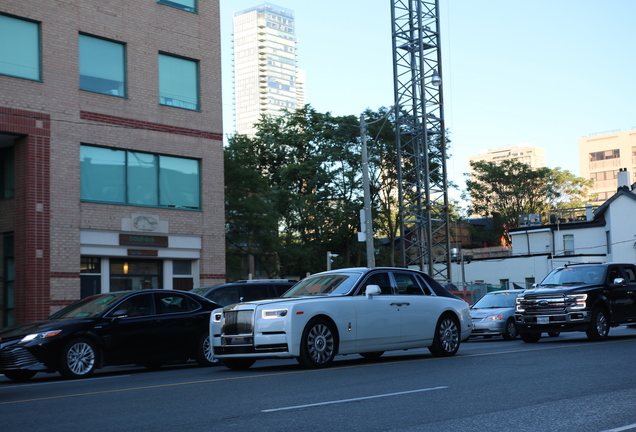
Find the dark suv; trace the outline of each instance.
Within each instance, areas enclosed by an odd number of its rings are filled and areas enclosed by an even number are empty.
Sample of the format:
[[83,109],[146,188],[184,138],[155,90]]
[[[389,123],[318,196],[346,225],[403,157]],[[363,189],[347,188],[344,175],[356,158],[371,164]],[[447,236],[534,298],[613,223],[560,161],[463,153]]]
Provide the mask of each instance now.
[[255,279],[253,280],[242,280],[235,282],[214,286],[198,288],[193,289],[192,292],[203,296],[223,306],[241,302],[245,302],[255,300],[260,300],[279,297],[298,282],[294,280],[282,279]]
[[628,263],[605,263],[601,264],[572,264],[557,268],[548,274],[542,282],[519,296],[516,300],[515,320],[521,339],[526,342],[537,342],[543,332],[585,331],[590,340],[602,340],[607,339],[610,327],[636,322],[636,266]]

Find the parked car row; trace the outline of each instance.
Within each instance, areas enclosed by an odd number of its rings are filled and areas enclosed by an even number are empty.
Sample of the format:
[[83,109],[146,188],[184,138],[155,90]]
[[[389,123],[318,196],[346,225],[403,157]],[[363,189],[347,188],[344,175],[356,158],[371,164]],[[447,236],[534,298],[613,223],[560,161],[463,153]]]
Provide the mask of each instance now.
[[498,335],[509,341],[520,335],[525,342],[537,342],[543,332],[556,337],[563,331],[585,331],[591,340],[607,339],[610,326],[636,324],[636,266],[631,264],[607,263],[569,265],[555,269],[540,283],[528,290],[504,290],[487,293],[471,307],[423,272],[399,268],[351,268],[318,273],[300,281],[280,280],[241,281],[187,292],[170,290],[143,290],[105,293],[79,300],[42,321],[0,329],[0,373],[15,381],[26,381],[39,372],[59,372],[64,378],[83,378],[104,366],[132,364],[153,368],[172,362],[182,362],[192,359],[205,366],[221,362],[230,369],[247,369],[260,359],[293,358],[307,368],[329,367],[337,354],[357,354],[370,359],[378,358],[386,351],[427,347],[434,356],[454,356],[462,342],[473,336],[492,337]]
[[16,381],[26,381],[39,372],[58,372],[65,378],[89,377],[96,369],[110,365],[135,364],[155,368],[167,363],[193,359],[203,365],[211,365],[216,361],[211,342],[213,338],[218,358],[231,369],[249,367],[258,358],[296,358],[306,367],[327,367],[337,354],[358,353],[367,358],[378,358],[384,351],[426,347],[436,356],[453,356],[458,350],[461,342],[470,336],[471,324],[467,303],[450,293],[426,274],[406,269],[380,268],[340,270],[313,275],[296,284],[287,280],[238,282],[200,290],[203,295],[216,299],[219,304],[194,292],[166,290],[146,290],[106,293],[85,298],[70,305],[45,320],[6,328],[0,331],[0,373]]

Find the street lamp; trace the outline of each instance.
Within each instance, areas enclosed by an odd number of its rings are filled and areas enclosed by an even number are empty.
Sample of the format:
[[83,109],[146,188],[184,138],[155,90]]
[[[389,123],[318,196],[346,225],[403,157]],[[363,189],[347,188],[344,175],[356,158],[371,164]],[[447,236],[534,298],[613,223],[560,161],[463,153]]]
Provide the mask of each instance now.
[[431,84],[432,84],[437,87],[438,87],[441,85],[442,81],[441,77],[438,73],[437,70],[434,70],[431,79]]

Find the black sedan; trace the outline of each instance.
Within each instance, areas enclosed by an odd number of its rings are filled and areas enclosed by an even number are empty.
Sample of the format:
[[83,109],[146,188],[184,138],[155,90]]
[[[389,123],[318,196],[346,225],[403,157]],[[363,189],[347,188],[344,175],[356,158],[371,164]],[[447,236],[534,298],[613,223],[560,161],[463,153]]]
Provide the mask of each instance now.
[[100,294],[82,299],[64,308],[43,321],[13,326],[0,331],[0,373],[15,381],[24,381],[30,379],[38,372],[59,372],[64,378],[81,378],[91,375],[95,369],[110,365],[137,364],[151,368],[155,368],[167,363],[195,359],[201,366],[215,363],[209,337],[209,323],[211,311],[221,306],[198,295],[187,292],[168,290],[141,290]]

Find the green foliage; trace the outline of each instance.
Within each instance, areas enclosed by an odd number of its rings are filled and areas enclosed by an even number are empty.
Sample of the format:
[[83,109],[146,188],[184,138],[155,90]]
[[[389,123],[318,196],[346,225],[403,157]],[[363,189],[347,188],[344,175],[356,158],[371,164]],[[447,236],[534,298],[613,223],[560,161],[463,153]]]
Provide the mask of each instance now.
[[546,217],[549,210],[576,206],[580,206],[586,202],[587,188],[591,186],[591,181],[576,176],[566,170],[545,168],[533,169],[527,164],[512,160],[504,160],[498,163],[490,162],[470,162],[474,173],[466,182],[467,190],[471,203],[470,213],[494,218],[507,244],[511,244],[508,230],[519,226],[519,216],[525,214],[540,214]]

